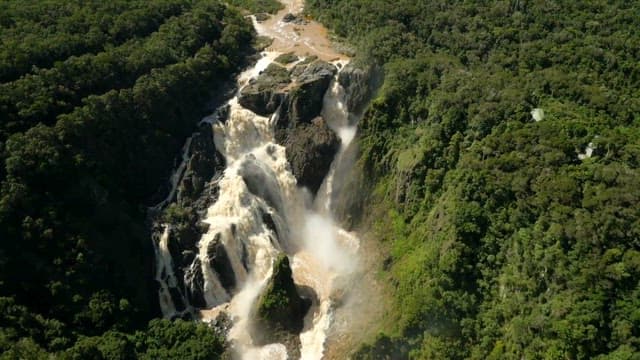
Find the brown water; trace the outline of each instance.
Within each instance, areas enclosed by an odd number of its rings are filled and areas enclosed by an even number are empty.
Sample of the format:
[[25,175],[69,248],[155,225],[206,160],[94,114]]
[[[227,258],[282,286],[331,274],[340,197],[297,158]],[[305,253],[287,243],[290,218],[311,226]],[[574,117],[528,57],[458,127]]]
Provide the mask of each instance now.
[[[202,311],[203,321],[212,320],[221,312],[227,312],[235,322],[229,336],[237,344],[242,360],[283,360],[289,358],[283,344],[254,346],[247,330],[250,307],[270,276],[272,262],[281,250],[287,252],[291,260],[295,284],[311,287],[318,298],[305,318],[304,328],[300,336],[302,360],[329,359],[344,359],[354,345],[359,343],[380,307],[375,306],[379,299],[371,275],[367,261],[361,261],[363,249],[357,234],[345,231],[333,220],[330,201],[333,189],[334,169],[329,173],[312,209],[305,208],[305,196],[296,185],[295,179],[288,169],[284,148],[274,142],[271,119],[259,116],[240,106],[235,98],[230,101],[230,118],[227,123],[214,125],[216,145],[229,163],[220,184],[220,198],[208,211],[206,222],[210,224],[209,232],[200,241],[201,258],[206,260],[208,244],[217,234],[223,234],[223,243],[227,249],[247,248],[252,264],[250,273],[242,272],[239,257],[229,254],[242,286],[238,292],[229,295],[219,286],[215,275],[202,260],[206,284],[207,302],[212,308]],[[304,2],[300,0],[281,0],[285,8],[264,22],[253,21],[257,34],[274,39],[257,64],[240,75],[238,82],[239,88],[259,74],[278,55],[291,52],[301,57],[314,56],[342,67],[350,61],[349,57],[338,52],[329,40],[327,29],[315,21],[307,20],[302,24],[286,23],[280,20],[288,13],[299,15],[303,10]],[[265,205],[247,190],[240,174],[243,162],[254,162],[272,171],[272,179],[284,202],[284,212],[276,216],[290,232],[289,240],[295,242],[295,252],[290,251],[284,242],[279,250],[270,241],[270,233],[261,221],[259,209]],[[324,100],[323,117],[342,140],[342,148],[336,159],[355,137],[355,125],[349,123],[344,101],[344,92],[335,79]],[[228,232],[232,225],[236,231]]]
[[304,56],[314,55],[325,61],[344,60],[350,59],[345,55],[338,52],[332,44],[328,37],[328,30],[321,24],[312,20],[308,20],[303,24],[285,23],[280,20],[288,13],[299,14],[304,10],[304,1],[300,0],[282,0],[281,3],[286,7],[264,22],[258,23],[254,21],[254,26],[259,34],[273,39],[273,43],[265,50],[285,53],[292,52],[299,56],[306,57]]

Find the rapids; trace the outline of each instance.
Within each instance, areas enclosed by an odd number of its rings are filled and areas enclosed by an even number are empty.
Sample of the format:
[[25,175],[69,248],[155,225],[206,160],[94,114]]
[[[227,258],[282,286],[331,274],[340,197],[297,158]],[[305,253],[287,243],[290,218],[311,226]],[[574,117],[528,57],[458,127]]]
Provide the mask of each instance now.
[[[317,296],[305,318],[300,340],[301,360],[323,359],[328,334],[335,319],[334,310],[349,289],[345,280],[358,269],[359,240],[356,234],[345,231],[335,221],[332,212],[332,202],[339,194],[335,193],[336,171],[356,133],[356,125],[349,122],[344,92],[335,76],[324,98],[322,116],[342,142],[330,170],[314,200],[310,199],[308,192],[298,186],[289,166],[284,147],[274,141],[274,117],[261,117],[239,105],[237,95],[228,102],[229,118],[224,124],[211,116],[202,120],[213,125],[215,146],[226,160],[226,168],[218,181],[219,197],[208,209],[204,222],[210,226],[198,243],[197,260],[191,266],[200,266],[204,281],[204,296],[208,309],[200,309],[202,321],[213,321],[222,312],[228,314],[233,324],[228,335],[241,359],[283,360],[290,358],[284,344],[254,345],[248,330],[251,307],[272,274],[272,264],[279,253],[284,252],[289,256],[295,285],[311,288]],[[292,52],[302,57],[314,55],[343,69],[350,59],[332,49],[323,26],[313,21],[296,25],[281,21],[285,14],[302,12],[303,3],[298,0],[286,0],[285,9],[261,24],[251,17],[258,35],[272,37],[274,41],[256,64],[239,75],[237,80],[239,90],[259,74],[280,54]],[[165,223],[163,236],[155,243],[157,279],[161,284],[160,293],[161,308],[165,316],[170,317],[178,313],[172,303],[167,284],[175,278],[167,245],[167,233],[170,225]],[[223,246],[232,274],[232,280],[223,278],[211,264],[211,248]],[[171,199],[177,181],[172,176],[171,183]],[[176,171],[183,172],[183,164]]]

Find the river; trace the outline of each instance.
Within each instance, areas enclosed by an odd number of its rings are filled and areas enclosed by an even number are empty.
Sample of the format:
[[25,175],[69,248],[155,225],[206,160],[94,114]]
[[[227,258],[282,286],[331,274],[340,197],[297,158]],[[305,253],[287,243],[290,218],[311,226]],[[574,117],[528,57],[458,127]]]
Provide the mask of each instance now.
[[[199,310],[203,321],[211,321],[224,311],[233,321],[228,337],[242,360],[283,360],[291,357],[284,345],[277,343],[256,347],[249,331],[251,309],[261,291],[272,275],[272,263],[282,251],[289,256],[295,285],[313,289],[316,298],[306,316],[303,329],[299,336],[300,358],[304,360],[324,359],[329,335],[335,323],[344,320],[336,319],[336,310],[348,295],[351,277],[358,272],[360,241],[357,234],[342,229],[334,219],[332,202],[339,194],[334,193],[336,173],[337,163],[344,160],[344,153],[354,139],[357,125],[350,123],[345,104],[345,95],[336,75],[324,97],[322,117],[340,139],[340,146],[331,168],[316,196],[312,199],[307,191],[299,187],[287,161],[286,150],[274,140],[274,116],[260,116],[240,106],[237,95],[228,102],[229,116],[225,123],[207,119],[213,127],[216,148],[226,159],[226,167],[218,183],[220,196],[210,207],[204,220],[210,227],[197,244],[199,261],[193,266],[201,266],[204,279],[204,292],[207,308]],[[342,70],[350,59],[333,48],[327,36],[327,30],[319,23],[307,20],[297,23],[281,21],[287,13],[299,14],[303,9],[303,2],[298,0],[284,0],[284,9],[262,23],[251,17],[257,33],[274,39],[256,63],[238,76],[238,90],[242,88],[263,71],[278,55],[291,52],[304,59],[312,55],[330,63]],[[235,291],[226,290],[219,273],[209,265],[211,245],[222,243],[237,286]],[[159,271],[172,271],[167,248],[167,231],[155,248]],[[165,283],[161,293],[161,304],[166,316],[175,315]],[[259,178],[260,195],[250,189],[246,178]]]

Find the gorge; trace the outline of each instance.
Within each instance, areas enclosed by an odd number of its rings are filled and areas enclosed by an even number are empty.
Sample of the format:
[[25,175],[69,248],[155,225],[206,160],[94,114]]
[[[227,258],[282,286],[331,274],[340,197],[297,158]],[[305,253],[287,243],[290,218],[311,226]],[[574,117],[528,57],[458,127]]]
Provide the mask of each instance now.
[[0,0],[0,360],[33,359],[157,360],[316,359],[336,360],[419,359],[556,359],[635,360],[640,358],[640,29],[640,0],[541,1],[357,0],[198,0],[22,1]]
[[236,94],[200,123],[200,131],[188,139],[184,146],[182,160],[172,176],[170,193],[152,211],[159,214],[165,207],[186,209],[188,219],[166,218],[155,220],[154,248],[161,309],[166,318],[191,317],[226,329],[235,353],[242,359],[322,359],[328,334],[336,320],[335,307],[349,301],[351,284],[362,270],[358,261],[360,242],[357,235],[342,228],[334,212],[334,202],[340,201],[341,177],[353,164],[354,138],[361,109],[372,93],[372,85],[364,71],[349,65],[349,58],[333,50],[322,25],[302,18],[302,1],[286,1],[284,9],[268,19],[251,17],[258,34],[273,39],[255,64],[239,75]]

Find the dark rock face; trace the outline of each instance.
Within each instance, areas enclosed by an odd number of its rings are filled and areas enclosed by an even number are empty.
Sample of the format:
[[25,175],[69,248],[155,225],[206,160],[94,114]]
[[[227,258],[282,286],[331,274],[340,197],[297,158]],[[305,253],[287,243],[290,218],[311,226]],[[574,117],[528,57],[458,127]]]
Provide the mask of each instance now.
[[302,25],[307,24],[308,22],[301,14],[297,14],[297,15],[291,13],[287,13],[283,18],[282,21],[286,23],[290,22],[295,24]]
[[207,248],[207,258],[210,266],[219,276],[220,284],[230,293],[236,285],[236,280],[234,271],[226,249],[220,240],[220,234],[217,234],[212,242],[210,242]]
[[382,71],[377,65],[368,65],[361,67],[350,63],[338,74],[338,80],[341,86],[345,89],[346,95],[346,105],[350,112],[355,113],[361,113],[366,105],[382,82]]
[[[177,283],[169,288],[169,293],[178,312],[192,309],[189,305],[195,307],[206,307],[206,302],[204,296],[204,279],[200,262],[194,250],[203,233],[207,232],[207,225],[200,221],[209,206],[217,200],[218,194],[217,177],[224,171],[225,162],[223,156],[217,152],[213,140],[213,131],[210,124],[203,122],[200,126],[199,131],[193,134],[187,155],[186,165],[178,183],[175,197],[154,222],[154,241],[159,241],[163,228],[160,223],[170,224],[169,231],[168,247],[172,258],[173,270]],[[219,109],[218,117],[224,117],[225,109]],[[223,257],[218,250],[215,255],[219,258]]]
[[[292,88],[280,114],[282,120],[286,119],[291,123],[296,124],[300,122],[308,122],[319,115],[322,109],[324,95],[328,88],[336,72],[336,67],[331,64],[321,61],[317,61],[305,66],[296,66],[291,73],[301,72],[296,78],[295,84]],[[284,125],[281,121],[278,126]]]
[[324,61],[313,60],[295,66],[289,71],[283,66],[272,64],[256,79],[242,90],[239,97],[239,103],[244,107],[260,115],[266,116],[277,111],[275,136],[278,143],[286,147],[286,154],[299,185],[307,187],[315,195],[329,169],[332,161],[339,147],[339,139],[319,116],[322,110],[324,97],[337,71],[336,67]]
[[285,254],[280,254],[273,266],[273,275],[253,306],[252,313],[253,326],[252,337],[257,346],[277,342],[284,343],[293,359],[299,357],[299,339],[297,335],[303,330],[304,318],[311,305],[311,300],[301,297],[293,281],[292,274],[288,258]]
[[210,124],[204,123],[200,125],[200,130],[193,134],[190,149],[190,157],[187,163],[185,172],[178,186],[177,197],[177,203],[181,205],[189,205],[197,201],[205,189],[207,183],[211,181],[215,174],[224,170],[225,162],[223,157],[216,149],[213,140],[213,131]]
[[185,272],[186,293],[187,299],[191,305],[197,308],[203,308],[207,306],[204,294],[204,277],[200,260],[196,257],[191,264],[191,265]]
[[307,187],[314,194],[317,192],[330,168],[331,164],[340,145],[340,141],[336,134],[332,131],[321,117],[317,117],[308,123],[302,123],[290,130],[280,129],[276,130],[276,141],[285,147],[288,160],[291,166],[292,173],[298,181],[299,185]]
[[291,22],[295,20],[296,20],[296,16],[291,13],[287,13],[283,18],[282,21],[286,23]]
[[317,192],[325,176],[328,172],[334,157],[339,148],[339,140],[335,133],[331,130],[323,119],[319,117],[322,109],[324,96],[336,71],[335,67],[327,62],[316,61],[306,65],[298,65],[292,71],[296,78],[297,87],[292,90],[278,112],[275,135],[277,142],[285,147],[288,160],[299,185],[306,187],[314,194]]
[[291,332],[298,333],[302,330],[304,317],[308,309],[310,304],[299,295],[292,277],[292,272],[288,258],[285,254],[281,254],[274,263],[272,277],[259,297],[256,304],[256,312],[257,320],[271,328],[275,328]]

